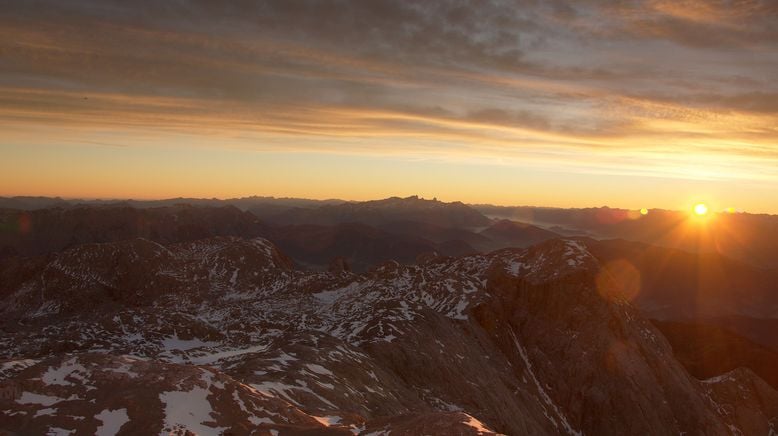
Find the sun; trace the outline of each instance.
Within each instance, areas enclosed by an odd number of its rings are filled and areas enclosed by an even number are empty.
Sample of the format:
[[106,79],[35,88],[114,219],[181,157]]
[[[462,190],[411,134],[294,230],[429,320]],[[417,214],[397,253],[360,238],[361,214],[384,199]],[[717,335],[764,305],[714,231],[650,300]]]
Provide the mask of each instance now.
[[694,213],[698,216],[705,216],[708,212],[708,208],[705,204],[701,203],[695,205],[693,209]]

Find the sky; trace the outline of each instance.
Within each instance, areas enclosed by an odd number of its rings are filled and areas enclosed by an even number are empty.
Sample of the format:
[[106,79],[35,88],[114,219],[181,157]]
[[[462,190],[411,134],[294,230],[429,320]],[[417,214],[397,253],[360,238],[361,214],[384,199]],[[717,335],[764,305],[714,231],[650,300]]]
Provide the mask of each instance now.
[[772,0],[490,1],[168,1],[0,1],[0,195],[36,195],[89,198],[233,197],[263,195],[360,200],[412,195],[477,203],[571,207],[600,206],[681,209],[702,201],[714,207],[778,214],[778,2]]

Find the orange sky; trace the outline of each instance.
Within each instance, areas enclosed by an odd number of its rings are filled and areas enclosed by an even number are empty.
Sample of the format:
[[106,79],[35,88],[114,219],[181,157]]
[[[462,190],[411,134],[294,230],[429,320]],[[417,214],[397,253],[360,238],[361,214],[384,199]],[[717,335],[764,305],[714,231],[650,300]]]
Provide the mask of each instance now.
[[0,15],[0,154],[0,195],[56,195],[68,197],[153,198],[180,196],[225,197],[264,195],[359,199],[415,194],[474,203],[683,208],[699,201],[756,212],[778,213],[778,21],[778,6],[773,2],[743,1],[726,4],[691,1],[644,1],[621,5],[591,1],[572,2],[481,3],[477,8],[455,2],[347,2],[343,3],[265,1],[248,4],[193,1],[185,10],[152,2],[56,2],[33,4],[19,2]]

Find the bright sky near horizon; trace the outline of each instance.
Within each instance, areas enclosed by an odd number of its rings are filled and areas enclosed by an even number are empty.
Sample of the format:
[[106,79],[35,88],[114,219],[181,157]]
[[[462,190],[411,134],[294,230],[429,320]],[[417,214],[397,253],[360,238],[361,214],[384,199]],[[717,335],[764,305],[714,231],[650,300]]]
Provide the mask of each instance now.
[[778,2],[769,0],[497,1],[228,1],[74,1],[0,2],[0,195],[42,195],[88,198],[230,197],[264,195],[363,200],[411,194],[476,203],[686,209],[701,201],[715,210],[732,207],[753,212],[778,213]]

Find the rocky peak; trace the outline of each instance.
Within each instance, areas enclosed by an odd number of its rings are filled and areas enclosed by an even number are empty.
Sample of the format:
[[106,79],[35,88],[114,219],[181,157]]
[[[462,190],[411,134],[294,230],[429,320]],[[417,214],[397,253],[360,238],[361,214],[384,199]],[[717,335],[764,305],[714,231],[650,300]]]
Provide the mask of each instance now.
[[[365,274],[295,271],[271,243],[261,239],[214,238],[162,247],[145,241],[86,246],[31,263],[23,279],[14,279],[3,304],[2,378],[19,387],[0,412],[0,426],[27,433],[56,428],[93,432],[108,421],[131,432],[191,431],[199,434],[297,432],[344,434],[397,431],[448,434],[630,434],[677,433],[729,434],[734,431],[757,432],[775,424],[775,391],[752,374],[741,383],[751,395],[743,400],[728,385],[694,380],[675,359],[665,338],[626,301],[607,298],[597,290],[598,263],[581,240],[552,240],[527,249],[513,249],[457,258],[440,257],[420,265],[388,263]],[[83,260],[79,274],[63,274],[56,283],[50,281],[53,265],[73,265]],[[111,267],[118,259],[137,266],[136,281],[122,281],[120,270]],[[142,296],[141,303],[127,298],[76,304],[71,302],[112,293]],[[117,385],[106,374],[120,372],[122,397],[113,396]],[[134,262],[136,254],[149,259]]]

